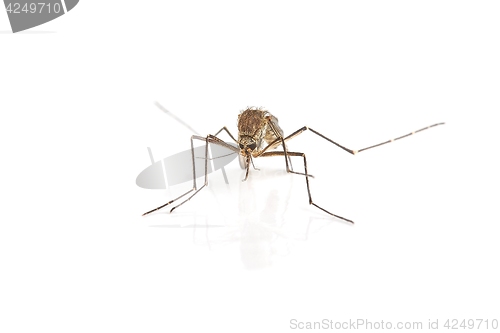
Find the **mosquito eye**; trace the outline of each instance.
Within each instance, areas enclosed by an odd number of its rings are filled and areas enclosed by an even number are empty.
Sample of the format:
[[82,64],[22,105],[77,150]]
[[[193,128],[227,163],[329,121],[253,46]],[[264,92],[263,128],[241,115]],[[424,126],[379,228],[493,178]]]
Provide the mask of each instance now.
[[252,150],[255,150],[256,148],[256,143],[255,142],[251,143],[248,147]]

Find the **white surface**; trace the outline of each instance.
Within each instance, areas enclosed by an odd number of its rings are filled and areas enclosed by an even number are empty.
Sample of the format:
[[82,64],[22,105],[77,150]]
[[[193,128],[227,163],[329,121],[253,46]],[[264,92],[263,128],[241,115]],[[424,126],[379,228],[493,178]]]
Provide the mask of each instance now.
[[[183,6],[156,0],[137,3],[81,1],[69,14],[32,30],[52,33],[1,34],[0,125],[1,154],[0,295],[0,332],[202,332],[212,329],[222,332],[284,332],[290,330],[290,320],[306,321],[367,319],[375,322],[422,321],[426,328],[429,319],[498,319],[499,305],[498,123],[500,62],[498,4],[494,2],[375,2],[311,3],[285,2],[183,2]],[[353,157],[308,132],[290,142],[290,150],[307,152],[314,201],[328,210],[356,221],[354,226],[331,218],[308,204],[303,177],[284,174],[282,158],[256,159],[260,171],[252,171],[248,183],[241,183],[242,173],[236,160],[226,168],[231,183],[226,187],[220,173],[212,174],[209,187],[171,215],[166,211],[144,218],[140,215],[188,189],[189,183],[166,190],[144,190],[135,186],[135,178],[150,162],[146,147],[152,147],[156,160],[189,148],[189,132],[153,106],[156,99],[204,135],[226,125],[235,133],[237,112],[249,105],[264,106],[278,117],[287,134],[306,124],[348,147],[358,149],[440,121],[448,124]],[[9,31],[7,15],[0,14],[0,30]]]

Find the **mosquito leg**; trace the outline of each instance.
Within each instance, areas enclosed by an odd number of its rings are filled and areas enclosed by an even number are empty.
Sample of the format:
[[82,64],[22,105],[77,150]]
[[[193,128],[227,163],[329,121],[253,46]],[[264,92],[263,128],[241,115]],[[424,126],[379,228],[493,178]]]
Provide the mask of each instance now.
[[205,187],[208,186],[208,147],[209,139],[210,135],[205,138],[205,180],[203,185],[190,196],[185,200],[178,205],[173,207],[170,211],[171,214],[173,210],[174,210],[188,201],[195,195]]
[[260,171],[260,169],[255,167],[253,160],[253,157],[252,159],[251,155],[249,155],[250,157],[250,159],[252,166],[254,170]]
[[[310,204],[331,215],[338,218],[351,223],[355,223],[353,221],[332,213],[314,203],[311,195],[309,181],[309,177],[305,177],[306,181],[307,190],[309,199],[309,204]],[[304,163],[304,170],[306,175],[308,175],[307,170],[307,164],[306,157],[304,153],[296,152],[287,152],[288,157],[289,156],[296,156],[303,157]],[[278,151],[279,152],[267,152],[261,155],[261,156],[265,157],[274,156],[284,156],[286,152],[282,152]]]
[[[287,168],[287,172],[305,175],[305,174],[300,173],[293,171],[293,169],[291,159],[289,155],[288,157],[287,150],[288,150],[283,137],[282,132],[279,128],[278,125],[273,122],[273,118],[269,116],[268,115],[267,120],[269,126],[273,132],[277,139],[275,140],[261,151],[259,155],[259,156],[267,150],[271,148],[275,147],[279,145],[279,143],[282,145],[284,153],[286,168]],[[308,175],[311,176],[313,175]]]
[[291,159],[286,146],[284,143],[284,138],[280,137],[267,146],[254,157],[259,157],[270,153],[272,152],[267,152],[267,150],[278,142],[281,141],[284,148],[284,152],[280,152],[281,156],[285,156],[285,160],[286,168],[287,172],[297,174],[314,178],[314,176],[310,174],[306,174],[294,171],[293,170],[288,164],[289,162],[291,166]]
[[[291,156],[287,156],[288,158],[290,172],[295,173],[297,172],[293,171],[293,167],[291,158],[289,157]],[[285,144],[284,149],[285,150],[289,151],[288,150],[288,149]],[[314,178],[314,176],[310,175],[308,176],[310,176]]]
[[193,191],[195,190],[193,187],[192,189],[183,194],[177,198],[170,201],[165,204],[147,212],[142,215],[143,216],[147,215],[151,213],[161,209],[171,204],[181,198]]
[[[207,159],[212,160],[218,158],[225,157],[231,155],[235,153],[239,153],[241,151],[237,148],[229,144],[217,137],[213,135],[208,135],[207,138],[208,138],[208,142],[214,144],[222,146],[228,149],[233,151],[234,152],[225,155],[219,156],[212,158],[210,157]],[[195,138],[205,141],[206,138],[198,137]],[[202,159],[202,156],[197,158]]]
[[225,125],[224,127],[219,130],[219,131],[214,134],[214,136],[216,136],[221,132],[224,130],[232,139],[234,141],[237,143],[238,143],[238,142],[230,132]]
[[196,137],[192,135],[191,140],[191,149],[193,173],[193,188],[186,192],[180,196],[170,201],[165,204],[158,207],[143,214],[142,216],[144,216],[161,209],[169,205],[188,194],[191,192],[196,190],[197,184],[196,186],[195,166],[194,148],[193,139]]
[[332,140],[318,132],[306,126],[303,127],[285,138],[284,139],[285,142],[292,139],[297,136],[308,130],[328,141],[334,144],[340,148],[353,155],[366,150],[373,148],[399,140],[430,128],[440,125],[444,125],[446,123],[437,123],[432,125],[431,125],[401,136],[393,139],[388,140],[384,142],[367,147],[358,150],[354,150],[347,148]]
[[[240,150],[234,146],[231,145],[222,140],[216,136],[214,135],[209,134],[207,137],[209,143],[212,143],[217,144],[235,152],[240,152]],[[205,140],[205,138],[202,139]]]
[[[234,137],[227,128],[225,125],[224,127],[220,129],[220,130],[215,133],[214,137],[216,137],[221,131],[225,130],[227,134],[228,134],[235,143],[237,143],[236,139]],[[221,171],[224,178],[224,180],[226,184],[229,184],[226,172],[224,167],[221,167]]]
[[[285,159],[287,170],[288,173],[292,173],[305,176],[314,178],[315,177],[311,174],[308,174],[307,172],[307,168],[305,168],[305,173],[304,173],[293,171],[292,167],[291,169],[291,156],[297,156],[295,155],[290,155],[287,148],[283,138],[281,138],[284,151],[283,152],[284,157],[285,155]],[[289,162],[290,164],[290,166],[289,166],[287,162]],[[305,156],[304,154],[304,158],[305,160]]]
[[[193,185],[192,189],[191,189],[180,196],[170,201],[165,204],[158,207],[143,214],[143,216],[151,213],[161,209],[169,205],[182,198],[191,192],[196,191],[193,195],[188,198],[188,200],[202,188],[197,189],[196,178],[195,159],[194,152],[194,146],[193,139],[202,140],[206,142],[206,153],[205,157],[207,158],[208,148],[208,144],[209,138],[204,138],[200,136],[193,135],[191,138],[191,145],[192,161],[193,181]],[[205,183],[207,180],[207,173],[208,167],[207,163],[208,159],[206,158],[205,161]],[[174,207],[171,211],[174,209],[179,206]],[[233,148],[235,147],[229,146]]]
[[[208,144],[211,143],[221,145],[236,152],[239,152],[239,149],[235,148],[235,147],[228,144],[214,135],[209,135],[205,138],[198,136],[193,136],[194,139],[202,140],[205,141],[205,179],[204,183],[201,187],[195,191],[192,195],[178,205],[174,207],[170,210],[170,213],[175,209],[182,205],[191,199],[195,195],[204,188],[208,186]],[[193,168],[193,177],[195,177],[195,173]],[[194,157],[194,152],[193,154]],[[194,147],[193,150],[194,151]]]

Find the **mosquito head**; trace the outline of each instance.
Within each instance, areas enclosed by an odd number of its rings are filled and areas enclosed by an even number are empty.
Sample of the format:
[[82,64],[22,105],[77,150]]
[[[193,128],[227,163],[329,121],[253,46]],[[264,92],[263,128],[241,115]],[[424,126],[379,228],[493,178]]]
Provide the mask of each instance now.
[[245,156],[247,155],[251,155],[252,152],[257,148],[257,144],[253,138],[248,136],[243,136],[241,137],[240,137],[238,142],[240,150],[241,155]]

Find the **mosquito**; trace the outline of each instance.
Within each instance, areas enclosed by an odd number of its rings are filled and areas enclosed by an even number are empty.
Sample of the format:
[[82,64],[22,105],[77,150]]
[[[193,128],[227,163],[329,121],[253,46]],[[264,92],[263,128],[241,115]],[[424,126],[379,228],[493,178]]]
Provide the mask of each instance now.
[[[209,134],[205,137],[197,135],[191,135],[191,153],[193,170],[193,186],[190,190],[178,197],[158,207],[143,214],[143,216],[161,209],[190,194],[185,200],[171,209],[170,213],[174,210],[188,201],[208,185],[208,162],[209,158],[208,147],[209,143],[222,146],[239,155],[240,166],[246,170],[243,182],[248,179],[251,164],[255,170],[253,159],[260,157],[283,156],[285,160],[286,172],[304,176],[310,204],[330,215],[350,223],[354,221],[332,213],[313,202],[310,189],[309,177],[314,178],[307,170],[307,162],[305,153],[289,151],[285,143],[307,131],[311,132],[324,139],[352,155],[402,139],[433,127],[446,124],[443,122],[434,124],[395,138],[357,150],[348,149],[306,125],[286,137],[278,123],[278,119],[268,111],[262,108],[250,107],[238,114],[238,138],[237,140],[225,126],[213,135]],[[196,182],[194,146],[194,140],[205,141],[205,171],[204,184],[198,189]],[[292,170],[290,157],[302,157],[304,165],[304,173],[298,172]],[[217,137],[224,130],[238,146],[229,144]],[[284,151],[275,151],[280,145]]]

